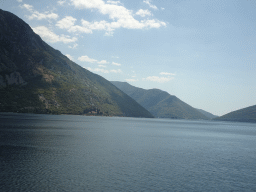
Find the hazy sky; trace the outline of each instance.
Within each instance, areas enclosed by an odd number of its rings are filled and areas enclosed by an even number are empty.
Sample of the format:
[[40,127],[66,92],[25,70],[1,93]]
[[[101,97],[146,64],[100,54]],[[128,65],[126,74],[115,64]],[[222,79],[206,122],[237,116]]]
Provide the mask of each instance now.
[[228,112],[256,104],[256,1],[250,0],[151,0],[121,0],[117,1],[107,0],[46,0],[42,1],[32,0],[1,0],[0,8],[11,12],[18,16],[31,26],[35,32],[41,36],[44,41],[83,67],[102,76],[108,80],[125,81],[135,86],[147,89],[156,88],[166,91],[194,107],[203,109],[217,115],[222,115]]

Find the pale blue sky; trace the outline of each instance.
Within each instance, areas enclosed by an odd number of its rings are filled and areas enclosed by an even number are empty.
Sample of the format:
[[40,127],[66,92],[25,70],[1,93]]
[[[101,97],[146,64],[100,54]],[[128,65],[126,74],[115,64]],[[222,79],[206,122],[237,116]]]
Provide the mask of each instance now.
[[244,0],[217,0],[211,1],[197,0],[121,0],[117,1],[105,0],[46,0],[42,1],[28,0],[1,0],[0,8],[11,12],[18,16],[26,22],[49,44],[71,58],[76,63],[102,76],[108,80],[126,81],[135,86],[147,89],[156,88],[166,91],[194,107],[203,109],[217,115],[222,115],[228,112],[256,104],[256,20],[256,1]]

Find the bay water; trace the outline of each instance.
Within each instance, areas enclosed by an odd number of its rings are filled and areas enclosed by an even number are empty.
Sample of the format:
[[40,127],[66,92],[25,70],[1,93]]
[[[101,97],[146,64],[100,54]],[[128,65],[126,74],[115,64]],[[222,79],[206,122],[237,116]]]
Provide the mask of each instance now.
[[256,191],[256,124],[249,123],[185,120],[133,118],[115,117],[97,117],[66,115],[47,115],[0,113],[0,191]]

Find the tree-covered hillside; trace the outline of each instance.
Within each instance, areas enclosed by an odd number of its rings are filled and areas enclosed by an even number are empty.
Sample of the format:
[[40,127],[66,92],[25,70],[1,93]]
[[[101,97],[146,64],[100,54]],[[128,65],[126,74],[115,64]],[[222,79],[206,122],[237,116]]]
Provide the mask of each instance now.
[[231,121],[248,122],[256,122],[256,105],[252,106],[238,110],[231,112],[220,117],[213,119],[216,120],[227,121]]
[[157,89],[151,89],[147,90],[140,88],[135,87],[125,82],[112,81],[113,84],[121,90],[131,97],[150,112],[152,114],[156,117],[163,118],[186,119],[210,119],[204,115],[196,109],[187,104],[176,97],[164,91]]
[[92,73],[78,65],[70,60],[59,51],[51,47],[46,43],[23,21],[12,13],[4,11],[0,9],[0,111],[44,113],[65,114],[111,115],[122,116],[145,117],[153,117],[150,113],[131,98],[111,84],[110,82],[98,75]]

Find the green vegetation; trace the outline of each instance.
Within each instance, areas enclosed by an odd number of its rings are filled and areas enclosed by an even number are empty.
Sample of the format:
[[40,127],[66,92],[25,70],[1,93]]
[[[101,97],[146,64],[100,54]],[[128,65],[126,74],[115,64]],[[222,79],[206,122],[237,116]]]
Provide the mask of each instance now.
[[37,35],[36,35],[28,25],[16,16],[0,9],[0,103],[0,111],[61,114],[75,114],[94,115],[117,116],[148,117],[153,117],[149,112],[124,93],[102,77],[92,73],[71,61],[59,51],[54,49],[47,44]]
[[190,106],[179,99],[175,96],[173,96],[164,91],[162,91],[158,89],[153,89],[147,90],[135,87],[130,85],[130,84],[123,82],[112,81],[113,84],[121,90],[131,97],[141,105],[144,107],[152,114],[156,117],[162,118],[183,119],[210,119],[204,115],[196,109]]
[[256,105],[252,106],[235,111],[229,113],[220,117],[214,119],[214,120],[227,121],[231,121],[248,122],[256,122]]

